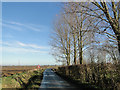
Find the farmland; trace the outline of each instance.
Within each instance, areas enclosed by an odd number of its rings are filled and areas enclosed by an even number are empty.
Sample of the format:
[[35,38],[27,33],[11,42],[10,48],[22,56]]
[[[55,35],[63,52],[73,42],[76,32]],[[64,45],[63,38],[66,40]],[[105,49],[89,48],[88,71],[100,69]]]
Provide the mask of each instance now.
[[40,68],[39,68],[36,66],[3,66],[2,69],[2,88],[39,88],[40,85],[42,80],[43,71],[47,68],[52,68],[56,66],[50,66],[46,65],[48,66],[40,66]]
[[2,77],[5,77],[13,75],[17,73],[20,73],[31,70],[36,68],[36,66],[3,66],[2,69]]
[[[13,75],[18,73],[22,73],[28,71],[39,69],[37,67],[37,65],[33,66],[2,66],[2,77],[5,77]],[[51,68],[55,67],[53,66],[46,65],[44,66],[40,66],[40,69]]]

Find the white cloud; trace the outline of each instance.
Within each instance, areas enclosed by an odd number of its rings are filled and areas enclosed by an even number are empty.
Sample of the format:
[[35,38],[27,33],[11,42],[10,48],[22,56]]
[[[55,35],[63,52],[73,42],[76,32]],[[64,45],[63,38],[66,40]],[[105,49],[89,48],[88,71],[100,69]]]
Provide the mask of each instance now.
[[27,45],[21,42],[17,42],[18,44],[18,45],[22,46],[26,46]]
[[12,22],[8,22],[11,24],[20,25],[20,26],[25,25],[17,22],[10,21]]
[[29,53],[27,52],[38,53],[48,53],[49,47],[45,46],[47,47],[44,46],[40,46],[35,44],[26,44],[19,41],[15,41],[17,42],[0,42],[1,45],[2,43],[2,48],[1,50],[0,48],[0,52],[3,48],[4,53],[5,52],[14,52],[12,53],[24,52],[22,53],[26,52]]
[[34,31],[41,31],[40,28],[38,28],[30,26],[24,26]]
[[0,39],[0,44],[2,44],[2,41]]
[[3,46],[1,50],[4,52],[17,53],[48,53],[48,51],[44,51],[32,49],[23,48],[13,47],[9,47]]
[[28,47],[38,49],[49,49],[47,48],[49,47],[39,46],[35,44],[27,44],[17,41],[17,44],[23,47]]
[[2,26],[5,27],[10,28],[15,30],[20,31],[23,29],[21,28],[20,27],[8,24],[4,24],[3,22]]
[[8,21],[4,20],[2,25],[5,27],[10,28],[16,30],[22,31],[23,29],[26,30],[30,30],[40,32],[46,29],[47,29],[47,27],[43,25],[29,24],[17,22],[12,21]]

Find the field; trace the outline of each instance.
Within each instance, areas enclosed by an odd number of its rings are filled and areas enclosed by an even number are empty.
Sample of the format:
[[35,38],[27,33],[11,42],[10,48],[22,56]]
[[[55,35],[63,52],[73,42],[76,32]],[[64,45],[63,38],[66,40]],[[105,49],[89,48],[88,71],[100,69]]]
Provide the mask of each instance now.
[[[2,66],[2,77],[5,77],[13,75],[18,73],[22,73],[28,71],[34,70],[38,69],[38,66],[36,65],[34,66]],[[44,66],[40,66],[40,69],[53,68],[57,66],[52,66],[46,65]]]
[[2,77],[5,77],[13,75],[17,73],[21,73],[29,70],[35,69],[36,66],[3,66],[2,69]]

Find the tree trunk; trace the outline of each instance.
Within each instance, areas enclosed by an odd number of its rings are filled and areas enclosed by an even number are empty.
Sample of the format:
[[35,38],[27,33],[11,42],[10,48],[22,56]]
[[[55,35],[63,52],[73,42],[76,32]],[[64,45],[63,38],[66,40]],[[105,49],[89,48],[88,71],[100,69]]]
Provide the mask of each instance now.
[[119,56],[119,61],[120,59],[120,2],[119,0],[119,5],[118,10],[119,8],[118,13],[118,25],[119,33],[117,38],[118,42],[118,46]]
[[[120,6],[117,8],[119,9],[118,12],[118,21],[117,18],[113,18],[115,19],[119,22],[115,23],[115,21],[111,18],[109,13],[108,10],[106,3],[104,4],[103,4],[105,8],[104,12],[106,16],[106,17],[108,20],[117,38],[118,44],[119,58],[120,56],[120,28],[119,23],[120,19],[119,21],[120,17]],[[117,14],[115,14],[114,17],[117,17]],[[115,5],[116,4],[112,3],[113,6],[115,6]],[[120,5],[120,2],[119,3]],[[114,7],[114,8],[115,8],[116,7]]]
[[70,52],[71,54],[70,45],[70,36],[69,39],[69,44],[68,48],[69,46],[68,56],[69,60],[69,64],[67,65],[70,65]]
[[118,42],[118,46],[119,56],[119,61],[120,59],[120,34],[117,38]]
[[119,27],[120,23],[120,19],[119,21],[120,17],[120,2],[118,2],[118,19],[117,16],[116,7],[114,2],[112,2],[112,9],[114,10],[112,10],[114,14],[114,18],[111,17],[109,12],[108,7],[106,3],[107,2],[101,2],[102,7],[96,2],[92,2],[93,4],[97,6],[97,7],[103,11],[106,17],[109,22],[108,22],[112,28],[117,38],[118,44],[119,58],[120,56],[120,25]]
[[67,65],[69,65],[69,61],[68,54],[67,55]]
[[83,64],[83,57],[82,44],[82,32],[80,30],[80,64]]
[[83,54],[82,47],[83,49],[82,42],[82,32],[81,29],[78,35],[78,43],[79,55],[79,63],[82,64],[83,64]]
[[80,44],[79,49],[80,47],[80,54],[79,52],[80,56],[80,64],[83,64],[83,54],[82,47],[83,49],[83,44],[82,35],[83,37],[82,32],[82,27],[84,18],[82,17],[82,13],[81,16],[81,21],[80,30],[80,34],[79,32],[80,36]]
[[75,36],[75,32],[73,36],[74,40],[74,62],[75,66],[77,63],[76,59],[77,55],[76,50],[77,52],[76,47],[76,43]]

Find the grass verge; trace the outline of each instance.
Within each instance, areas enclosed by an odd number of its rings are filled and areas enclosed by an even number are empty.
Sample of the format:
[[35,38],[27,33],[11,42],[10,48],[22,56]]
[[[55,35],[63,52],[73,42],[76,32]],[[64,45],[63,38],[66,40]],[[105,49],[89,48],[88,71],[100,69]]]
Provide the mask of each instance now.
[[30,88],[39,88],[42,80],[43,74],[44,69],[38,69],[40,70],[35,70],[31,71],[18,74],[15,74],[11,76],[7,77],[2,77],[2,87],[3,89],[8,88],[25,89],[26,90]]

